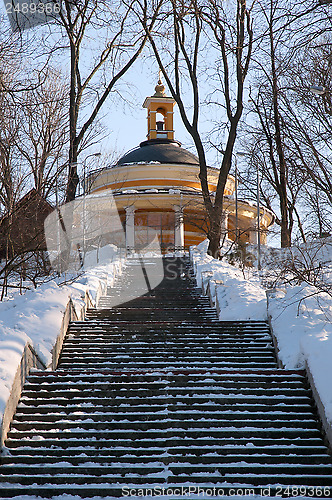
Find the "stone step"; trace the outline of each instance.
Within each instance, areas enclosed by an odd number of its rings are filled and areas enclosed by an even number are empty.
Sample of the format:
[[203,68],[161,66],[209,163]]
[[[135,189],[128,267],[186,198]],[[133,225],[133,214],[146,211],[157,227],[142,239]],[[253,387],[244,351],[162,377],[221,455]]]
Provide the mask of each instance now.
[[144,396],[145,397],[161,396],[178,397],[189,396],[194,398],[203,396],[207,399],[213,395],[222,398],[228,397],[245,398],[251,397],[255,398],[260,396],[278,398],[282,397],[294,399],[303,398],[310,398],[311,394],[309,390],[304,388],[295,388],[291,389],[276,387],[277,388],[244,387],[225,387],[221,385],[217,386],[208,385],[200,387],[182,387],[175,385],[173,386],[166,383],[155,383],[151,384],[120,384],[111,384],[107,383],[100,387],[95,387],[95,384],[64,387],[54,384],[54,386],[46,388],[37,386],[33,389],[29,384],[25,387],[22,393],[22,398],[32,398],[36,397],[40,398],[57,396],[57,398],[62,397],[92,397],[96,398],[101,397],[118,396],[121,398],[124,394],[127,398]]
[[205,456],[201,449],[200,453],[192,454],[190,450],[183,451],[183,455],[168,453],[166,456],[163,448],[149,450],[151,454],[143,455],[137,453],[133,456],[131,448],[126,450],[120,455],[121,450],[104,450],[104,454],[94,455],[84,453],[84,457],[79,453],[79,449],[74,450],[63,450],[61,455],[57,449],[58,454],[48,455],[43,454],[39,455],[17,455],[5,456],[1,458],[1,464],[6,465],[9,467],[18,465],[24,468],[25,464],[49,466],[47,464],[57,464],[64,461],[71,465],[83,465],[87,462],[94,464],[112,464],[115,460],[119,463],[123,464],[127,464],[129,460],[134,464],[149,464],[154,460],[166,464],[174,462],[178,464],[186,463],[191,464],[237,464],[241,463],[256,464],[281,464],[283,465],[298,464],[299,460],[306,465],[331,465],[331,457],[326,454],[314,453],[313,449],[309,455],[302,454],[294,455],[288,448],[288,454],[277,454],[273,455],[259,454],[252,455],[235,452],[232,454],[228,453],[224,455],[215,451],[212,457],[207,451]]
[[[243,368],[243,369],[256,367],[258,365],[255,363],[240,363],[225,363],[218,365],[221,368],[230,367]],[[111,365],[108,363],[104,363],[99,367],[94,370],[99,371],[105,368],[120,369],[120,366],[116,364]],[[174,364],[169,366],[169,370],[175,370],[181,367],[184,368],[193,368],[193,366],[185,365],[176,365]],[[79,368],[84,370],[93,369],[93,365],[81,363]],[[123,370],[127,369],[130,372],[136,370],[136,365],[134,364],[133,365],[129,365]],[[156,367],[157,370],[162,370],[167,365],[163,364],[157,364]],[[68,369],[72,368],[71,367],[71,363],[65,363],[62,365]],[[268,368],[271,368],[275,365],[271,362],[264,365]],[[146,365],[141,365],[137,367],[140,369],[146,368]]]
[[[62,401],[66,404],[49,404],[31,399],[27,399],[19,404],[18,408],[19,414],[43,414],[53,412],[55,408],[64,414],[76,412],[90,414],[95,412],[100,413],[114,412],[125,412],[129,413],[144,412],[148,413],[152,412],[177,411],[182,411],[191,412],[195,411],[208,412],[212,412],[216,410],[216,405],[218,410],[225,413],[230,412],[234,409],[234,400],[229,400],[225,402],[218,401],[218,403],[210,401],[200,403],[196,401],[187,400],[180,402],[161,401],[157,400],[145,403],[140,400],[136,403],[129,404],[124,401],[120,402],[121,406],[119,409],[116,402],[99,401],[94,405],[90,402],[80,402],[73,404],[67,400]],[[262,412],[267,413],[288,414],[292,412],[296,414],[301,413],[311,414],[313,410],[313,406],[310,399],[306,404],[296,402],[282,402],[278,401],[274,404],[268,401],[264,403],[244,403],[241,401],[236,401],[236,408],[240,411],[257,413]]]
[[[151,468],[151,474],[148,469],[141,475],[134,470],[121,474],[118,469],[114,468],[114,472],[109,472],[107,466],[104,475],[101,467],[99,467],[99,473],[93,474],[78,472],[74,473],[70,467],[68,473],[65,469],[57,475],[39,473],[31,476],[27,475],[14,474],[2,477],[6,483],[14,483],[27,486],[34,485],[46,485],[50,483],[54,485],[73,485],[73,473],[75,485],[93,485],[118,483],[124,485],[165,484],[165,478],[169,478],[165,486],[170,489],[170,484],[190,484],[197,483],[201,486],[203,477],[207,475],[207,485],[225,483],[230,485],[239,483],[258,486],[272,484],[303,485],[303,480],[317,486],[332,486],[332,474],[324,474],[320,468],[311,470],[304,474],[298,473],[295,466],[288,468],[283,472],[282,468],[278,469],[276,466],[256,468],[248,466],[249,474],[239,468],[237,473],[236,468],[230,468],[223,473],[212,468],[205,472],[177,472],[169,468],[165,471],[162,467]],[[274,474],[272,468],[276,469]],[[81,488],[78,493],[82,493]],[[100,494],[98,489],[96,493]]]
[[[234,492],[240,492],[241,497],[247,490],[251,496],[255,494],[259,495],[263,492],[264,496],[281,496],[285,490],[290,495],[292,491],[292,486],[296,487],[298,484],[298,493],[301,487],[299,482],[290,482],[291,477],[285,476],[285,480],[279,481],[285,487],[279,486],[275,486],[275,482],[271,482],[272,486],[268,487],[269,482],[265,480],[266,489],[256,485],[252,482],[248,483],[248,478],[246,482],[234,480],[233,485],[229,476],[226,483],[224,480],[216,489],[217,494],[221,495],[234,496]],[[98,496],[108,498],[122,498],[125,496],[136,494],[153,491],[155,495],[161,496],[167,490],[171,492],[179,492],[179,485],[169,481],[163,489],[159,484],[155,485],[151,480],[142,488],[138,489],[136,484],[130,483],[128,487],[111,485],[106,482],[98,485]],[[64,494],[78,496],[81,498],[90,498],[96,496],[96,487],[87,485],[78,487],[76,484],[66,484],[62,485],[34,486],[29,487],[29,494],[33,496],[41,496],[44,498],[52,498]],[[26,486],[15,486],[13,487],[4,487],[1,492],[3,498],[23,497],[26,493]],[[317,491],[317,498],[327,498],[332,496],[332,488],[328,486],[325,488],[318,485],[314,488],[308,489],[312,496]],[[202,489],[209,495],[211,491],[211,483],[202,481],[197,485],[192,485],[191,492],[196,495]],[[183,499],[188,498],[189,490],[187,486],[183,488],[183,496],[180,484],[180,492],[182,496],[177,495],[176,498]],[[238,485],[234,490],[234,484]],[[249,484],[250,488],[246,486]]]
[[177,371],[170,373],[167,369],[163,372],[147,371],[138,372],[130,374],[123,374],[117,371],[104,371],[97,373],[91,371],[83,372],[79,371],[75,372],[58,369],[55,371],[48,371],[33,370],[29,375],[27,383],[30,381],[36,381],[42,383],[48,380],[57,381],[62,380],[74,383],[77,379],[89,382],[92,380],[108,380],[107,377],[111,380],[129,381],[143,381],[147,380],[155,381],[164,380],[178,382],[182,382],[185,380],[190,383],[196,383],[208,381],[222,381],[231,383],[257,381],[263,384],[286,383],[297,383],[306,384],[305,370],[286,370],[273,368],[275,369],[238,370],[232,369],[211,370],[207,371],[203,369],[198,373],[197,371]]
[[[187,321],[185,322],[178,322],[182,328],[189,327],[198,329],[203,328],[207,329],[212,332],[214,331],[219,332],[228,332],[239,333],[243,332],[248,334],[258,332],[264,332],[268,334],[269,332],[267,325],[252,325],[250,328],[244,325],[235,326],[231,327],[231,325],[224,325],[219,321],[207,322],[209,321],[202,322],[198,321],[192,322]],[[97,315],[101,317],[87,319],[85,324],[81,325],[77,325],[78,322],[73,323],[70,327],[74,327],[75,325],[84,327],[87,326],[93,326],[98,327],[107,326],[111,325],[112,326],[116,325],[117,321],[112,320],[108,318],[106,309],[103,316],[100,311]],[[156,325],[163,325],[167,324],[167,321],[156,322]],[[132,325],[139,324],[139,322],[133,321],[129,323]],[[143,324],[145,322],[140,322]],[[171,326],[175,323],[173,322]]]
[[143,314],[152,315],[163,314],[167,313],[167,315],[175,315],[176,313],[184,315],[187,314],[191,316],[199,316],[202,314],[208,315],[216,317],[216,312],[209,307],[196,306],[192,307],[184,307],[179,305],[176,307],[163,307],[157,308],[153,306],[149,307],[146,306],[142,307],[125,307],[123,306],[120,308],[115,307],[107,311],[108,318],[112,318],[112,316],[122,317],[129,317],[134,316],[138,314],[143,315]]
[[121,345],[115,345],[112,347],[100,344],[95,346],[83,345],[78,341],[76,345],[70,344],[63,349],[62,356],[72,356],[76,355],[82,358],[86,356],[99,356],[112,358],[116,356],[145,357],[153,356],[163,359],[166,355],[175,359],[181,357],[184,359],[201,359],[205,358],[210,360],[211,362],[223,360],[232,355],[237,356],[247,356],[249,359],[256,356],[267,357],[275,359],[275,353],[271,346],[241,346],[243,345],[226,347],[222,346],[210,349],[208,348],[198,347],[191,349],[189,345],[188,347],[170,345],[169,343],[158,345],[154,345],[153,349],[138,343],[126,348]]
[[[206,380],[202,376],[202,380],[188,380],[190,377],[185,377],[175,380],[171,376],[169,380],[166,378],[160,378],[151,379],[147,376],[128,376],[125,381],[122,376],[109,376],[105,375],[104,378],[99,377],[82,379],[78,378],[74,381],[66,379],[52,379],[48,378],[45,380],[41,379],[38,384],[38,380],[29,378],[25,385],[24,390],[33,391],[45,390],[50,391],[57,391],[60,389],[67,389],[92,390],[109,389],[111,384],[113,390],[126,388],[162,388],[166,386],[174,390],[192,390],[196,389],[200,391],[214,389],[227,388],[243,390],[253,389],[259,391],[272,390],[288,394],[290,394],[294,391],[305,391],[310,395],[310,391],[304,387],[303,383],[295,380],[291,381],[270,381],[262,385],[262,381],[245,379],[241,380],[222,380],[214,378],[210,380]],[[243,387],[243,380],[247,384]],[[86,386],[89,384],[90,388]]]
[[[211,434],[202,437],[196,436],[188,436],[184,433],[176,433],[173,438],[169,437],[168,432],[161,436],[160,431],[154,433],[150,432],[148,437],[144,434],[144,440],[140,440],[137,435],[132,438],[128,437],[128,432],[122,432],[121,439],[115,439],[113,434],[114,441],[110,442],[111,436],[105,438],[103,434],[92,442],[90,436],[65,436],[61,439],[59,439],[58,433],[54,432],[55,437],[48,435],[48,437],[41,436],[39,440],[37,435],[32,432],[30,438],[26,435],[23,443],[21,433],[16,433],[16,437],[11,437],[6,440],[6,448],[18,448],[21,446],[27,446],[32,450],[38,448],[42,450],[52,448],[92,447],[99,451],[100,448],[109,448],[118,446],[130,448],[138,448],[142,451],[155,446],[169,448],[177,446],[181,438],[182,446],[191,447],[210,447],[213,451],[215,447],[234,446],[243,447],[248,446],[248,441],[260,454],[267,447],[276,446],[285,448],[287,446],[295,449],[300,442],[302,447],[323,447],[323,439],[319,436],[301,436],[299,440],[299,434],[295,433],[295,436],[285,435],[279,431],[279,438],[275,435],[252,436],[251,434],[244,436],[237,435],[236,437],[230,433],[229,437],[215,436]],[[210,444],[213,440],[213,446]]]
[[160,352],[151,349],[150,355],[147,351],[138,351],[137,349],[132,351],[121,351],[102,349],[99,350],[91,348],[91,350],[65,350],[61,356],[61,362],[74,358],[86,362],[108,361],[113,362],[119,360],[127,362],[136,360],[140,362],[153,363],[164,362],[166,358],[169,364],[176,363],[187,363],[193,364],[207,363],[215,365],[229,359],[239,360],[243,359],[252,361],[256,359],[260,361],[274,361],[274,353],[263,350],[254,350],[228,351],[222,350],[209,356],[203,351],[190,354],[183,350],[169,349],[166,348]]
[[[198,474],[207,474],[213,476],[217,474],[222,477],[232,474],[273,475],[291,474],[295,476],[316,475],[332,480],[332,469],[330,464],[325,465],[303,464],[299,472],[297,464],[248,464],[239,463],[231,464],[227,463],[219,464],[214,463],[208,464],[190,464],[183,463],[179,464],[170,462],[165,465],[162,461],[150,462],[146,464],[127,464],[123,463],[103,464],[61,465],[51,464],[35,466],[25,464],[21,466],[17,465],[9,466],[5,465],[1,471],[2,473],[1,478],[9,482],[15,482],[18,480],[24,484],[33,484],[33,480],[41,484],[50,479],[49,475],[67,477],[71,475],[78,475],[87,476],[87,480],[93,475],[97,480],[102,477],[105,480],[107,476],[118,476],[122,477],[126,475],[128,480],[131,476],[138,475],[145,476],[146,480],[152,475],[156,478],[160,475],[162,478],[166,471],[170,476],[176,476]],[[19,480],[17,476],[21,476]]]
[[[140,297],[135,299],[135,308],[139,308],[148,309],[155,308],[158,310],[166,309],[171,310],[173,306],[177,309],[185,308],[183,309],[193,308],[199,310],[204,310],[211,309],[210,300],[206,297],[202,297],[198,296],[189,298],[185,294],[179,301],[179,297],[173,295],[166,298],[164,297]],[[130,307],[130,302],[120,303],[113,307],[114,299],[119,297],[114,296],[113,298],[109,297],[100,297],[98,304],[98,308],[100,308],[109,305],[116,310],[128,310]],[[93,314],[96,310],[88,309],[89,314]],[[165,307],[165,303],[167,303],[167,307]]]
[[182,439],[186,442],[194,439],[201,440],[205,440],[209,438],[213,438],[217,440],[238,439],[276,439],[302,439],[304,440],[315,439],[322,444],[321,435],[319,429],[293,428],[286,427],[280,428],[269,428],[265,427],[264,429],[248,426],[239,428],[233,426],[233,423],[227,427],[206,428],[206,423],[194,421],[189,423],[186,428],[180,420],[178,427],[170,426],[171,422],[124,422],[123,423],[115,422],[106,429],[101,424],[100,428],[94,428],[82,425],[82,427],[67,428],[60,426],[56,430],[38,429],[25,430],[21,431],[13,427],[8,434],[8,439],[13,441],[21,439],[32,440],[42,438],[40,439],[50,440],[54,439],[58,441],[69,439],[85,439],[92,438],[117,442],[125,440],[158,439],[162,436],[166,439],[172,441],[172,438]]
[[[165,418],[179,421],[188,420],[192,421],[201,420],[209,424],[212,422],[228,422],[229,425],[239,426],[241,423],[246,422],[251,425],[270,426],[281,426],[288,425],[291,427],[297,427],[306,426],[306,428],[319,426],[318,419],[304,413],[283,414],[279,412],[253,413],[244,415],[240,412],[233,414],[226,414],[221,411],[210,411],[207,416],[205,412],[196,410],[196,414],[191,411],[171,411],[164,409]],[[57,423],[72,425],[73,423],[88,422],[91,426],[95,423],[107,422],[136,421],[160,421],[161,414],[157,412],[114,412],[108,411],[101,414],[93,414],[85,412],[80,412],[68,414],[64,412],[41,414],[36,412],[31,414],[17,412],[13,421],[13,427],[21,429],[18,424],[22,422],[27,425],[34,423],[41,425],[51,423]],[[221,418],[227,416],[227,421]]]
[[118,357],[113,359],[110,355],[95,354],[91,357],[88,352],[80,356],[76,356],[68,354],[60,357],[59,366],[64,369],[68,369],[72,364],[72,360],[75,359],[76,369],[83,365],[92,364],[95,369],[102,368],[116,369],[123,365],[123,369],[127,368],[131,365],[132,369],[143,369],[153,365],[156,369],[163,368],[177,369],[204,368],[210,367],[214,369],[229,367],[239,368],[240,367],[254,368],[259,366],[272,369],[275,365],[275,359],[273,355],[265,352],[259,353],[251,353],[250,357],[244,353],[227,353],[223,352],[222,356],[218,356],[212,359],[207,356],[181,356],[180,353],[177,357],[166,351],[164,354],[149,356],[129,354],[125,356],[117,353],[113,355]]
[[[79,368],[84,370],[87,369],[94,369],[98,371],[105,369],[114,369],[112,370],[120,369],[132,371],[138,369],[145,369],[149,366],[154,366],[156,370],[161,370],[167,367],[171,370],[182,369],[191,369],[197,366],[197,362],[188,363],[152,362],[140,362],[136,361],[131,363],[127,362],[124,366],[123,360],[117,363],[112,363],[108,361],[100,362],[96,365],[91,359],[88,363],[86,360],[77,360],[75,369]],[[258,366],[264,366],[267,368],[272,368],[275,366],[275,362],[258,359],[252,362],[247,362],[238,359],[230,360],[228,361],[210,364],[208,362],[204,363],[205,367],[211,366],[211,369],[215,368],[219,368],[221,369],[226,367],[241,368],[254,368]],[[72,367],[72,360],[63,360],[60,358],[59,367],[69,369]]]
[[[291,482],[291,476],[285,476],[285,480],[279,481],[285,487],[279,486],[275,486],[275,482],[269,482],[269,477],[264,483],[264,488],[257,486],[254,481],[237,481],[231,482],[231,476],[229,476],[226,483],[224,480],[220,485],[217,484],[216,492],[220,495],[234,496],[234,492],[240,492],[240,497],[246,492],[251,495],[261,495],[262,491],[265,496],[281,496],[285,490],[290,495],[292,491],[292,486],[296,487],[298,484],[298,493],[301,487],[299,481],[295,482]],[[130,483],[128,487],[111,485],[107,482],[98,484],[98,496],[108,498],[122,498],[125,496],[136,494],[153,491],[155,495],[161,496],[165,491],[176,492],[181,492],[181,497],[178,493],[176,498],[183,499],[188,498],[189,491],[189,487],[184,487],[182,496],[181,484],[179,489],[179,484],[169,481],[163,489],[160,485],[156,485],[151,481],[139,489],[136,484]],[[76,484],[33,486],[29,487],[29,494],[33,496],[41,496],[44,498],[52,498],[64,494],[78,496],[81,498],[90,498],[96,496],[96,487],[87,485],[78,487]],[[23,497],[26,493],[26,486],[15,486],[11,487],[4,487],[1,492],[3,498]],[[332,496],[332,488],[328,486],[324,488],[318,485],[308,490],[313,496],[317,490],[317,498],[327,498]],[[211,483],[202,481],[196,486],[193,484],[190,491],[197,496],[200,490],[204,491],[206,495],[211,493]],[[234,484],[239,485],[234,489]],[[268,487],[269,484],[273,485]]]
[[[156,419],[148,422],[143,418],[132,420],[125,422],[125,418],[109,421],[95,421],[93,422],[81,420],[75,422],[65,419],[49,422],[42,422],[37,419],[32,422],[19,422],[14,419],[11,433],[20,432],[32,431],[36,434],[40,435],[40,431],[48,432],[53,430],[55,422],[57,431],[62,430],[73,432],[83,429],[88,431],[89,435],[96,431],[117,429],[122,430],[126,429],[130,431],[143,430],[168,429],[172,432],[172,428],[181,429],[189,429],[195,432],[208,426],[214,428],[219,426],[221,435],[224,435],[224,430],[230,426],[234,429],[243,429],[244,427],[253,429],[255,433],[257,429],[264,427],[265,430],[274,431],[282,428],[286,435],[294,429],[300,435],[303,431],[316,430],[320,428],[315,420],[309,421],[281,421],[251,420],[247,422],[245,420],[228,422],[229,420],[205,419],[180,420],[168,414],[168,417],[163,419]],[[12,438],[16,434],[10,434]]]
[[106,324],[87,324],[82,327],[77,327],[71,326],[69,333],[75,333],[83,335],[85,332],[91,334],[95,333],[110,334],[132,334],[134,332],[141,333],[145,335],[164,336],[162,335],[184,336],[189,339],[192,338],[198,341],[203,341],[208,338],[212,340],[215,339],[234,339],[241,338],[253,340],[258,339],[272,340],[267,330],[261,331],[256,330],[251,332],[239,330],[219,329],[215,323],[212,325],[203,324],[199,325],[197,323],[192,325],[187,323],[163,323],[159,325],[155,324],[134,322],[130,323],[126,322],[113,322]]
[[[173,342],[177,348],[200,349],[204,347],[204,349],[212,350],[218,348],[245,348],[254,349],[255,347],[260,348],[270,348],[272,345],[270,341],[257,339],[256,340],[248,339],[234,339],[234,341],[219,339],[221,340],[215,340],[207,339],[194,341],[194,340],[187,341],[179,336],[173,339],[168,338],[166,333],[163,338],[154,338],[154,345],[162,347],[166,344],[171,347]],[[99,344],[105,345],[105,336],[93,335],[93,344],[91,341],[91,334],[74,335],[70,333],[67,338],[64,348],[70,347],[75,348],[81,346],[91,346],[91,344],[99,348]],[[130,348],[133,346],[150,347],[149,339],[154,337],[151,336],[146,338],[142,335],[132,335],[128,339],[129,335],[123,335],[119,343],[113,335],[111,346],[116,347]]]
[[[226,404],[236,404],[247,402],[247,406],[263,405],[264,404],[271,408],[284,404],[289,406],[294,405],[313,405],[311,398],[307,397],[296,397],[296,398],[284,396],[269,398],[269,397],[250,395],[229,395],[220,396],[213,393],[207,397],[203,395],[201,396],[189,397],[183,394],[181,397],[162,395],[153,397],[149,394],[145,393],[141,397],[135,396],[128,398],[125,395],[114,400],[110,400],[109,396],[105,396],[85,398],[84,402],[87,404],[95,404],[96,406],[107,405],[112,408],[117,404],[137,406],[144,403],[144,399],[151,398],[151,404],[167,406],[183,405],[195,409],[196,405],[212,405],[214,402],[214,409],[218,408]],[[26,406],[36,401],[38,405],[50,405],[50,401],[53,400],[53,404],[59,406],[66,406],[67,404],[72,406],[82,404],[82,399],[80,395],[67,397],[56,396],[49,393],[35,398],[33,393],[31,398],[23,396],[21,402]]]
[[[163,329],[167,329],[166,331],[179,333],[179,331],[189,332],[192,331],[199,335],[205,332],[212,336],[221,335],[233,335],[231,336],[243,335],[256,337],[260,335],[270,337],[268,328],[260,328],[256,327],[251,329],[239,328],[222,327],[216,322],[207,322],[203,323],[197,322],[165,322],[157,322],[151,325],[148,321],[149,331],[162,333]],[[108,331],[114,328],[122,328],[125,326],[125,322],[107,320],[103,319],[104,320],[87,320],[84,325],[71,324],[68,330],[73,330],[82,331],[95,329],[99,331]],[[133,321],[127,323],[129,331],[140,326],[144,329],[146,326],[145,322],[139,322]]]
[[[159,340],[153,343],[154,349],[170,349],[179,351],[182,350],[194,350],[199,352],[203,349],[213,352],[216,350],[233,351],[239,349],[251,351],[258,350],[271,350],[272,345],[266,341],[256,342],[246,342],[231,343],[227,342],[203,343],[186,343],[183,341],[172,340],[166,338],[163,342]],[[82,347],[80,338],[76,337],[72,342],[69,338],[64,347],[64,349],[73,350],[83,348],[88,346],[90,350],[97,349],[99,350],[103,347],[108,350],[116,349],[127,350],[125,349],[145,351],[152,347],[147,340],[135,337],[132,342],[125,341],[121,342],[112,342],[108,344],[102,343],[103,339],[98,340],[100,345],[93,343],[93,344],[86,339],[82,343]]]
[[101,448],[97,445],[87,447],[82,455],[82,447],[78,445],[64,448],[56,447],[35,449],[28,446],[10,449],[10,455],[2,456],[1,460],[8,464],[22,459],[32,460],[40,458],[45,462],[42,457],[50,457],[57,460],[71,460],[79,459],[93,461],[100,459],[108,458],[127,461],[129,456],[135,461],[146,456],[149,461],[153,455],[159,460],[162,454],[164,459],[176,459],[179,463],[183,461],[198,460],[204,462],[205,458],[209,459],[218,456],[218,460],[234,461],[244,456],[249,463],[259,459],[268,463],[280,460],[292,463],[301,463],[302,458],[307,463],[314,463],[315,457],[322,457],[323,463],[331,463],[331,456],[327,454],[325,446],[284,445],[280,444],[271,446],[266,445],[261,451],[254,446],[248,447],[245,443],[241,445],[234,444],[221,448],[214,445],[184,447],[179,445],[168,447],[165,454],[165,445],[147,447],[143,449],[139,447],[134,448],[125,446],[109,448]]
[[111,338],[119,338],[128,337],[135,334],[144,339],[149,338],[159,339],[161,340],[165,339],[194,342],[205,344],[211,341],[228,341],[232,342],[243,341],[254,341],[258,340],[271,342],[271,337],[265,332],[241,333],[222,331],[213,331],[204,327],[196,328],[185,325],[180,325],[180,327],[173,327],[170,324],[164,325],[160,328],[157,328],[152,325],[145,329],[145,325],[137,324],[127,325],[111,324],[99,329],[94,325],[79,329],[71,328],[69,332],[69,336],[79,335],[83,337],[88,336],[93,339],[93,337]]
[[106,330],[87,329],[83,331],[71,331],[68,335],[68,343],[80,341],[92,345],[96,342],[104,342],[107,340],[113,344],[134,343],[146,343],[152,341],[158,344],[168,343],[170,345],[173,343],[181,346],[212,348],[219,345],[223,346],[232,345],[236,346],[241,345],[264,346],[271,345],[271,339],[262,335],[252,336],[235,336],[215,334],[208,336],[203,333],[201,337],[195,332],[175,331],[171,332],[164,330],[160,332],[150,331],[144,333],[139,329],[134,329],[131,331],[126,329],[121,331],[117,328],[116,329]]

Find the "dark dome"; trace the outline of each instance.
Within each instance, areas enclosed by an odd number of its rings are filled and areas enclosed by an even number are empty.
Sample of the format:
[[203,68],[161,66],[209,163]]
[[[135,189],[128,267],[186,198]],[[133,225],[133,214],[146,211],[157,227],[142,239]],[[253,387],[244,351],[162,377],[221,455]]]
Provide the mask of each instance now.
[[120,158],[116,165],[122,165],[130,163],[145,163],[154,162],[174,164],[181,164],[200,165],[197,156],[182,148],[180,142],[168,139],[153,139],[140,143],[140,146],[130,151]]

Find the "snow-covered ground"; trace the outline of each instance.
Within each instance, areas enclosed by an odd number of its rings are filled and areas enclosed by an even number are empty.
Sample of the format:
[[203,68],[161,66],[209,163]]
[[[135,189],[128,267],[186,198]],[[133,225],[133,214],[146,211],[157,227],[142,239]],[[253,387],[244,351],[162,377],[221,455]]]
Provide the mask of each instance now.
[[[285,251],[280,249],[263,249],[262,261],[263,269],[260,277],[254,269],[247,268],[242,271],[239,266],[229,264],[225,258],[220,261],[206,255],[207,241],[191,249],[191,254],[198,284],[206,290],[208,283],[214,300],[218,302],[219,318],[225,320],[244,320],[248,319],[267,320],[270,315],[272,328],[278,343],[280,360],[287,369],[305,368],[306,362],[314,379],[315,385],[324,406],[327,420],[332,427],[332,305],[331,287],[330,294],[319,290],[323,282],[327,287],[332,284],[332,241],[328,238],[324,243],[320,242],[302,247]],[[286,252],[288,262],[294,263],[297,270],[295,276],[304,270],[304,264],[312,268],[314,263],[318,270],[316,286],[303,282],[298,278],[294,279],[294,273],[283,273]],[[277,288],[268,292],[269,298],[267,302],[266,289],[260,282],[271,281],[276,275]],[[325,271],[320,273],[320,267]]]
[[80,317],[86,292],[89,292],[91,299],[95,302],[99,287],[104,288],[110,283],[121,270],[122,259],[118,257],[113,247],[107,247],[107,255],[100,254],[100,261],[104,263],[98,265],[94,264],[94,255],[88,255],[86,261],[86,271],[79,276],[69,275],[65,276],[67,284],[63,284],[64,276],[43,284],[36,289],[27,291],[24,295],[10,294],[4,301],[0,302],[0,423],[12,388],[15,375],[19,366],[25,346],[28,342],[32,346],[43,363],[48,367],[52,361],[52,349],[59,334],[63,317],[68,301],[72,300],[76,314]]

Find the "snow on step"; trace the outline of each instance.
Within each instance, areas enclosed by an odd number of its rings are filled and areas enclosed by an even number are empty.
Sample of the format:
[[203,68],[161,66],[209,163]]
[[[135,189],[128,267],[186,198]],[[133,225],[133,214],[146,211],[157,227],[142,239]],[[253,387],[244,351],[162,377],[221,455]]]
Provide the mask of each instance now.
[[[332,462],[323,438],[311,395],[302,371],[278,370],[267,323],[262,321],[218,322],[215,312],[189,278],[165,279],[152,293],[109,310],[113,297],[123,296],[139,261],[127,266],[126,274],[100,303],[101,310],[87,312],[87,320],[72,323],[65,341],[58,369],[53,372],[33,372],[25,385],[7,441],[0,468],[0,489],[2,498],[19,497],[28,494],[49,497],[70,493],[86,498],[98,495],[109,498],[122,497],[122,488],[157,487],[218,486],[226,491],[237,485],[258,488],[269,486],[275,494],[277,485],[325,487],[332,497]],[[180,274],[189,267],[186,259],[174,258]]]

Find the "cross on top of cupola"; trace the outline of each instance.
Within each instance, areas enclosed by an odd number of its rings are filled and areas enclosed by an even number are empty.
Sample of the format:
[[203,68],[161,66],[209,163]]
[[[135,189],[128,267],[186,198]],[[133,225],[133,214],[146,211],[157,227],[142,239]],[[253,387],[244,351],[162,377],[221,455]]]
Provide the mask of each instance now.
[[148,122],[148,132],[147,136],[148,140],[157,139],[165,139],[174,140],[173,117],[173,108],[175,104],[175,100],[171,97],[167,97],[165,91],[165,87],[162,82],[160,72],[158,83],[155,88],[155,94],[150,97],[146,97],[142,107],[147,108],[148,112],[147,116]]

